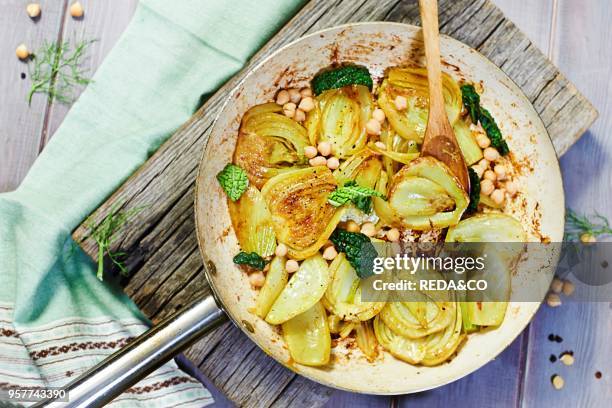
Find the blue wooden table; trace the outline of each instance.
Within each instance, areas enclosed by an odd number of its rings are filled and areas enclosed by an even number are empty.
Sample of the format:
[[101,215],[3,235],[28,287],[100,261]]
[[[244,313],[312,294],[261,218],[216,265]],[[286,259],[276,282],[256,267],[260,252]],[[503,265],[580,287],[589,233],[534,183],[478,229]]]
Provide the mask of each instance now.
[[[543,406],[572,407],[612,407],[612,305],[608,303],[567,303],[553,309],[544,305],[524,333],[498,358],[473,374],[444,387],[415,395],[396,397],[378,397],[336,392],[328,404],[334,407],[422,406],[443,407],[453,404],[478,407]],[[612,219],[612,163],[612,140],[606,134],[612,127],[612,32],[612,8],[608,0],[493,0],[560,68],[594,104],[600,112],[600,119],[561,160],[568,206],[580,212],[598,212]],[[93,74],[128,23],[136,7],[137,0],[83,0],[87,18],[73,21],[67,14],[68,0],[57,0],[42,2],[44,18],[32,25],[25,13],[25,0],[1,0],[0,5],[0,139],[0,192],[14,190],[68,112],[69,106],[47,102],[45,98],[36,98],[30,108],[24,103],[26,90],[20,78],[28,69],[13,56],[16,46],[21,43],[38,44],[44,39],[54,40],[99,39],[92,46],[86,65]],[[571,367],[549,362],[549,355],[572,349],[576,363]],[[565,380],[565,388],[556,391],[550,381],[552,374],[560,374]],[[550,333],[560,334],[563,343],[550,342],[547,338]],[[600,379],[594,378],[597,371],[603,373]]]

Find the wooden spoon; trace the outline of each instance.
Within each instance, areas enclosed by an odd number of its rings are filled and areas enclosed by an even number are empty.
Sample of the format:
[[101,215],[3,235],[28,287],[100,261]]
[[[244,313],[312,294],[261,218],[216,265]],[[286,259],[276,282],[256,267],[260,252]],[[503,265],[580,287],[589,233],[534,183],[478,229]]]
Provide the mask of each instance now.
[[422,155],[431,156],[445,163],[458,179],[465,191],[469,193],[469,178],[466,164],[446,112],[444,103],[442,83],[438,18],[438,7],[437,0],[419,0],[425,48],[429,90],[429,113],[427,126],[422,147]]

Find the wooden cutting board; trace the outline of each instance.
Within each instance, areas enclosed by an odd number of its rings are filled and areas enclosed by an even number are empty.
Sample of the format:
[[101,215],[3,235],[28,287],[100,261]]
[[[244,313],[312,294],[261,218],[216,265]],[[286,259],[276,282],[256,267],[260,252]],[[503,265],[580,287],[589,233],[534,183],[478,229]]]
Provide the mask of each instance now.
[[[193,300],[209,293],[196,242],[193,209],[193,189],[198,163],[213,121],[227,94],[252,66],[280,47],[310,32],[349,22],[385,20],[420,25],[417,0],[312,0],[253,57],[248,66],[215,94],[131,177],[103,204],[89,218],[98,223],[113,209],[143,207],[142,211],[119,233],[113,249],[128,253],[126,263],[132,275],[122,283],[126,292],[154,323],[175,312]],[[559,155],[563,154],[585,131],[597,117],[597,111],[557,69],[503,13],[488,0],[440,0],[440,31],[477,49],[505,71],[522,89],[541,116]],[[235,327],[227,323],[190,348],[185,354],[236,404],[242,406],[321,406],[327,401],[332,390],[295,375],[265,355]],[[95,259],[97,247],[90,239],[84,239],[82,248]],[[89,229],[83,224],[72,234],[78,243],[87,236]]]

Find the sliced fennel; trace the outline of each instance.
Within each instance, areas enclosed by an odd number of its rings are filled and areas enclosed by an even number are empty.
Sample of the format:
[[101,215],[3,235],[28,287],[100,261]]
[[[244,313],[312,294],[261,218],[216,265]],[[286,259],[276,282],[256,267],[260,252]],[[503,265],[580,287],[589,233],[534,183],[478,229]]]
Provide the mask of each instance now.
[[467,292],[463,315],[469,320],[469,324],[485,326],[497,326],[503,322],[511,289],[511,269],[521,251],[521,247],[510,243],[517,243],[526,242],[527,236],[521,224],[515,219],[509,215],[497,213],[490,213],[477,215],[462,221],[454,227],[449,229],[446,239],[447,242],[477,242],[484,243],[482,251],[487,254],[487,267],[484,271],[475,273],[469,278],[474,279],[487,279],[488,286],[487,291]]
[[374,188],[382,169],[382,164],[374,152],[368,148],[364,148],[350,157],[340,165],[341,166],[332,173],[340,185],[350,181],[355,181],[358,185],[370,188]]
[[270,264],[270,268],[266,276],[266,280],[257,297],[255,308],[255,312],[260,318],[265,318],[273,304],[287,284],[288,278],[288,273],[285,268],[286,258],[276,256]]
[[319,301],[323,296],[329,283],[329,274],[327,262],[318,254],[303,261],[298,271],[292,275],[289,281],[273,304],[265,319],[269,324],[281,324],[307,310]]
[[[435,302],[431,300],[427,300],[422,303],[410,302],[389,302],[381,312],[380,316],[387,326],[391,327],[395,332],[409,338],[420,338],[444,330],[454,319],[454,315],[456,311],[456,306],[455,302]],[[421,317],[416,313],[419,308],[425,313]]]
[[333,155],[342,158],[347,158],[364,147],[368,138],[365,127],[366,123],[370,118],[373,107],[372,97],[368,88],[362,85],[353,85],[337,89],[327,90],[316,98],[317,107],[309,112],[306,121],[310,143],[314,145],[319,142],[326,141],[331,144]]
[[325,306],[332,314],[337,316],[346,321],[362,321],[367,320],[378,314],[385,305],[386,296],[384,292],[380,292],[380,298],[378,302],[361,302],[362,286],[370,283],[360,279],[351,265],[346,258],[345,253],[340,253],[333,261],[329,267],[329,272],[331,281],[326,291],[322,301]]
[[296,362],[300,364],[312,366],[319,366],[327,364],[329,361],[331,350],[331,338],[324,307],[317,302],[307,310],[299,314],[282,324],[283,336],[286,342],[292,359]]
[[443,228],[457,224],[469,203],[469,198],[457,179],[451,172],[445,164],[432,157],[421,157],[416,159],[396,173],[389,188],[389,207],[404,226],[418,230],[429,230],[435,228]]
[[263,187],[262,193],[272,217],[273,226],[278,241],[287,245],[290,257],[296,259],[304,259],[317,253],[332,233],[342,216],[342,208],[338,209],[327,202],[330,193],[336,189],[337,185],[333,175],[327,167],[320,166],[291,170],[270,179]]
[[[428,115],[429,95],[427,79],[427,72],[425,68],[391,68],[379,91],[378,102],[380,107],[384,111],[389,122],[393,128],[401,137],[421,143],[425,133]],[[443,90],[446,112],[452,125],[459,119],[462,108],[461,91],[457,83],[448,75],[443,73],[442,78]],[[397,110],[394,101],[397,96],[404,96],[408,102],[408,108],[402,111]]]
[[483,158],[483,152],[477,143],[475,138],[468,124],[463,120],[459,120],[454,124],[453,128],[457,141],[467,165],[470,166]]
[[515,219],[509,215],[498,213],[489,213],[487,214],[479,214],[461,221],[455,226],[449,228],[446,238],[446,242],[498,242],[496,243],[526,242],[527,236],[521,224]]
[[308,164],[304,155],[304,149],[309,143],[306,129],[296,122],[282,114],[282,107],[273,102],[253,107],[243,116],[233,160],[235,164],[246,170],[250,182],[258,188],[262,188],[265,182],[272,177],[281,173],[290,167]]
[[374,328],[376,336],[381,345],[391,353],[395,357],[412,364],[420,364],[428,366],[436,365],[448,359],[457,349],[464,337],[461,332],[462,321],[461,316],[461,311],[456,308],[453,309],[451,318],[449,324],[442,330],[435,333],[417,338],[409,338],[401,335],[396,332],[383,321],[382,316],[377,316],[374,321]]
[[371,321],[364,321],[355,327],[356,339],[356,343],[359,348],[369,361],[372,361],[378,354],[378,344]]
[[276,247],[276,240],[271,215],[260,191],[255,187],[251,185],[237,202],[228,201],[230,214],[233,226],[242,250],[246,252],[255,252],[261,256],[266,257],[272,255]]

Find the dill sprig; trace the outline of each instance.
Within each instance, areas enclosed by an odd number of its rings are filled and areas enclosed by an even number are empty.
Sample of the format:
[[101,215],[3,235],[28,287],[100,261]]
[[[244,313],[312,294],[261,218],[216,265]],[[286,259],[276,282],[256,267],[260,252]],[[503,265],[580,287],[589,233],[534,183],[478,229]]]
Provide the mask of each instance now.
[[584,215],[580,215],[571,209],[569,207],[566,212],[565,237],[565,241],[578,241],[585,233],[595,238],[602,235],[612,234],[612,229],[607,218],[597,213],[591,216],[591,219]]
[[86,225],[90,231],[83,239],[91,238],[97,243],[98,247],[97,261],[98,265],[97,272],[97,278],[102,281],[104,272],[104,259],[106,255],[118,269],[123,276],[127,276],[129,272],[121,258],[127,255],[123,252],[116,252],[109,250],[116,237],[116,234],[120,228],[130,221],[130,219],[139,213],[144,207],[139,207],[126,210],[117,210],[121,205],[114,205],[109,212],[97,226],[93,220],[87,220]]
[[70,104],[74,99],[73,91],[76,86],[89,84],[92,81],[84,76],[84,71],[79,67],[83,60],[86,47],[94,41],[84,41],[76,44],[72,50],[68,40],[60,44],[48,42],[45,42],[42,47],[32,56],[33,66],[30,70],[30,75],[32,82],[31,88],[28,94],[28,103],[30,105],[34,94],[39,93],[43,93],[49,96],[50,101],[55,99],[62,103]]

